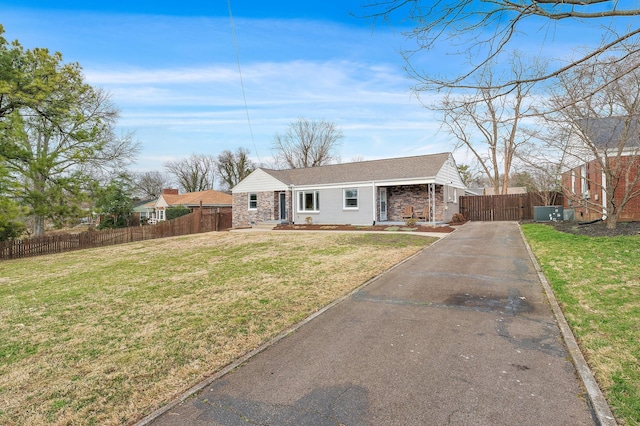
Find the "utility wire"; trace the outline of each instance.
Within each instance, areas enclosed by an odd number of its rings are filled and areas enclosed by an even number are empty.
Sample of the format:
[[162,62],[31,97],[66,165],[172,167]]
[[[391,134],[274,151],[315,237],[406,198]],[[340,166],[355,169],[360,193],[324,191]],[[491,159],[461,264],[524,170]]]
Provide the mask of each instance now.
[[231,6],[231,0],[228,0],[228,7],[230,19],[231,27],[235,50],[239,75],[246,114],[247,120],[252,141],[258,162],[261,163],[260,156],[256,145],[251,123],[247,101],[245,91],[242,75],[239,53],[236,36],[234,23]]

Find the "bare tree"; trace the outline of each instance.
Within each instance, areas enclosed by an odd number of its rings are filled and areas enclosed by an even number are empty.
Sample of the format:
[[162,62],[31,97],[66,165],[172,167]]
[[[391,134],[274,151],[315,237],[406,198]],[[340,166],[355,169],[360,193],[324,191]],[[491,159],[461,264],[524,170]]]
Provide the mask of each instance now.
[[[623,24],[623,19],[640,15],[640,8],[636,2],[614,2],[607,0],[524,0],[520,1],[504,0],[431,0],[427,1],[411,0],[371,0],[366,7],[368,18],[392,21],[398,15],[414,24],[414,28],[406,34],[417,43],[416,49],[404,51],[407,71],[418,81],[416,91],[449,88],[469,88],[480,89],[476,76],[483,73],[485,66],[497,60],[501,63],[503,54],[508,54],[516,43],[523,41],[532,41],[543,46],[541,35],[552,35],[556,30],[555,25],[561,21],[574,21],[580,23],[584,30],[600,36],[599,45],[570,60],[563,62],[557,61],[555,66],[543,74],[519,75],[508,75],[492,82],[492,88],[504,93],[523,83],[538,82],[556,78],[576,67],[606,56],[627,42],[638,46],[640,28],[632,26],[621,32],[616,31],[615,24]],[[445,43],[449,43],[453,48],[447,53],[462,58],[463,63],[450,74],[435,74],[417,67],[416,53],[428,54]],[[532,32],[530,25],[535,25],[539,32]]]
[[[490,67],[486,67],[478,82],[479,89],[471,91],[466,94],[455,94],[451,92],[444,96],[441,101],[432,108],[443,113],[443,125],[457,141],[456,149],[462,148],[469,151],[494,189],[494,194],[506,194],[509,186],[509,178],[517,152],[529,142],[530,134],[522,130],[523,120],[534,111],[531,107],[531,91],[534,85],[530,83],[516,85],[510,94],[499,94],[493,87],[494,74]],[[515,54],[512,58],[512,69],[515,74],[523,74],[525,66]]]
[[[626,57],[623,62],[618,55],[605,60],[593,59],[573,68],[571,72],[559,77],[559,83],[549,102],[550,113],[545,115],[546,122],[550,129],[549,135],[546,139],[549,146],[556,149],[565,168],[594,164],[599,172],[593,175],[586,170],[580,178],[584,180],[586,186],[601,191],[606,200],[605,214],[608,228],[614,229],[623,209],[632,200],[640,196],[640,91],[640,53],[630,50],[621,54]],[[587,208],[602,209],[602,200],[591,199],[584,193],[576,194],[566,191],[566,195]]]
[[162,190],[169,187],[171,182],[167,174],[159,171],[147,171],[145,172],[134,173],[131,179],[133,189],[136,195],[142,198],[157,198],[162,194]]
[[237,149],[235,153],[229,150],[224,151],[218,155],[217,166],[217,173],[221,181],[221,189],[227,191],[231,189],[252,172],[256,167],[249,157],[249,150],[241,147]]
[[291,168],[306,168],[330,164],[339,160],[336,151],[343,136],[342,132],[334,123],[322,120],[312,121],[300,118],[291,123],[285,134],[276,133],[273,144],[274,157],[279,166]]
[[214,157],[209,155],[194,154],[184,159],[166,162],[164,166],[175,178],[180,188],[185,192],[196,192],[206,190],[213,189],[214,185],[214,177],[216,169],[216,161]]

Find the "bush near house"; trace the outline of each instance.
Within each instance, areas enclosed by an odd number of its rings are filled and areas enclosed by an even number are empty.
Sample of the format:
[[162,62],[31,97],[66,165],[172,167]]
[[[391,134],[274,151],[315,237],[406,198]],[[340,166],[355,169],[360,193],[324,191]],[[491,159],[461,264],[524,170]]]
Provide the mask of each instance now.
[[178,205],[180,206],[172,206],[167,208],[166,211],[166,219],[171,220],[188,214],[192,211],[190,209],[184,206]]

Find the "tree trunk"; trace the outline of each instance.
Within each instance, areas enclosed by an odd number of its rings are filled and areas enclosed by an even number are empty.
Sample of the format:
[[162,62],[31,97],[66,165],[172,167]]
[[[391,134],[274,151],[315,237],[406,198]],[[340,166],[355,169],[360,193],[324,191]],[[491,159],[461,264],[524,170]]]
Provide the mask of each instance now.
[[44,217],[39,215],[34,215],[34,220],[33,235],[37,237],[38,236],[43,236],[44,234],[44,225],[45,221]]
[[607,183],[606,193],[607,197],[606,224],[606,229],[616,229],[617,224],[621,211],[619,207],[614,202],[614,198],[615,190],[609,184],[610,180],[608,180]]

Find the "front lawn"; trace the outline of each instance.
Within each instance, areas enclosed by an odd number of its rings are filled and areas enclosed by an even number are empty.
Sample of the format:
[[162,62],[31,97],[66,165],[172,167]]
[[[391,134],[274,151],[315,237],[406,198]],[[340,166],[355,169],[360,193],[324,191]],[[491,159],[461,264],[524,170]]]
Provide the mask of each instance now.
[[582,351],[619,422],[630,425],[640,425],[640,236],[596,237],[581,236],[558,232],[548,225],[531,224],[521,226],[547,278],[577,339]]
[[341,296],[434,241],[427,237],[391,234],[272,233],[212,233],[150,241],[27,259],[0,262],[0,425],[72,424],[127,424],[136,421],[226,365]]

